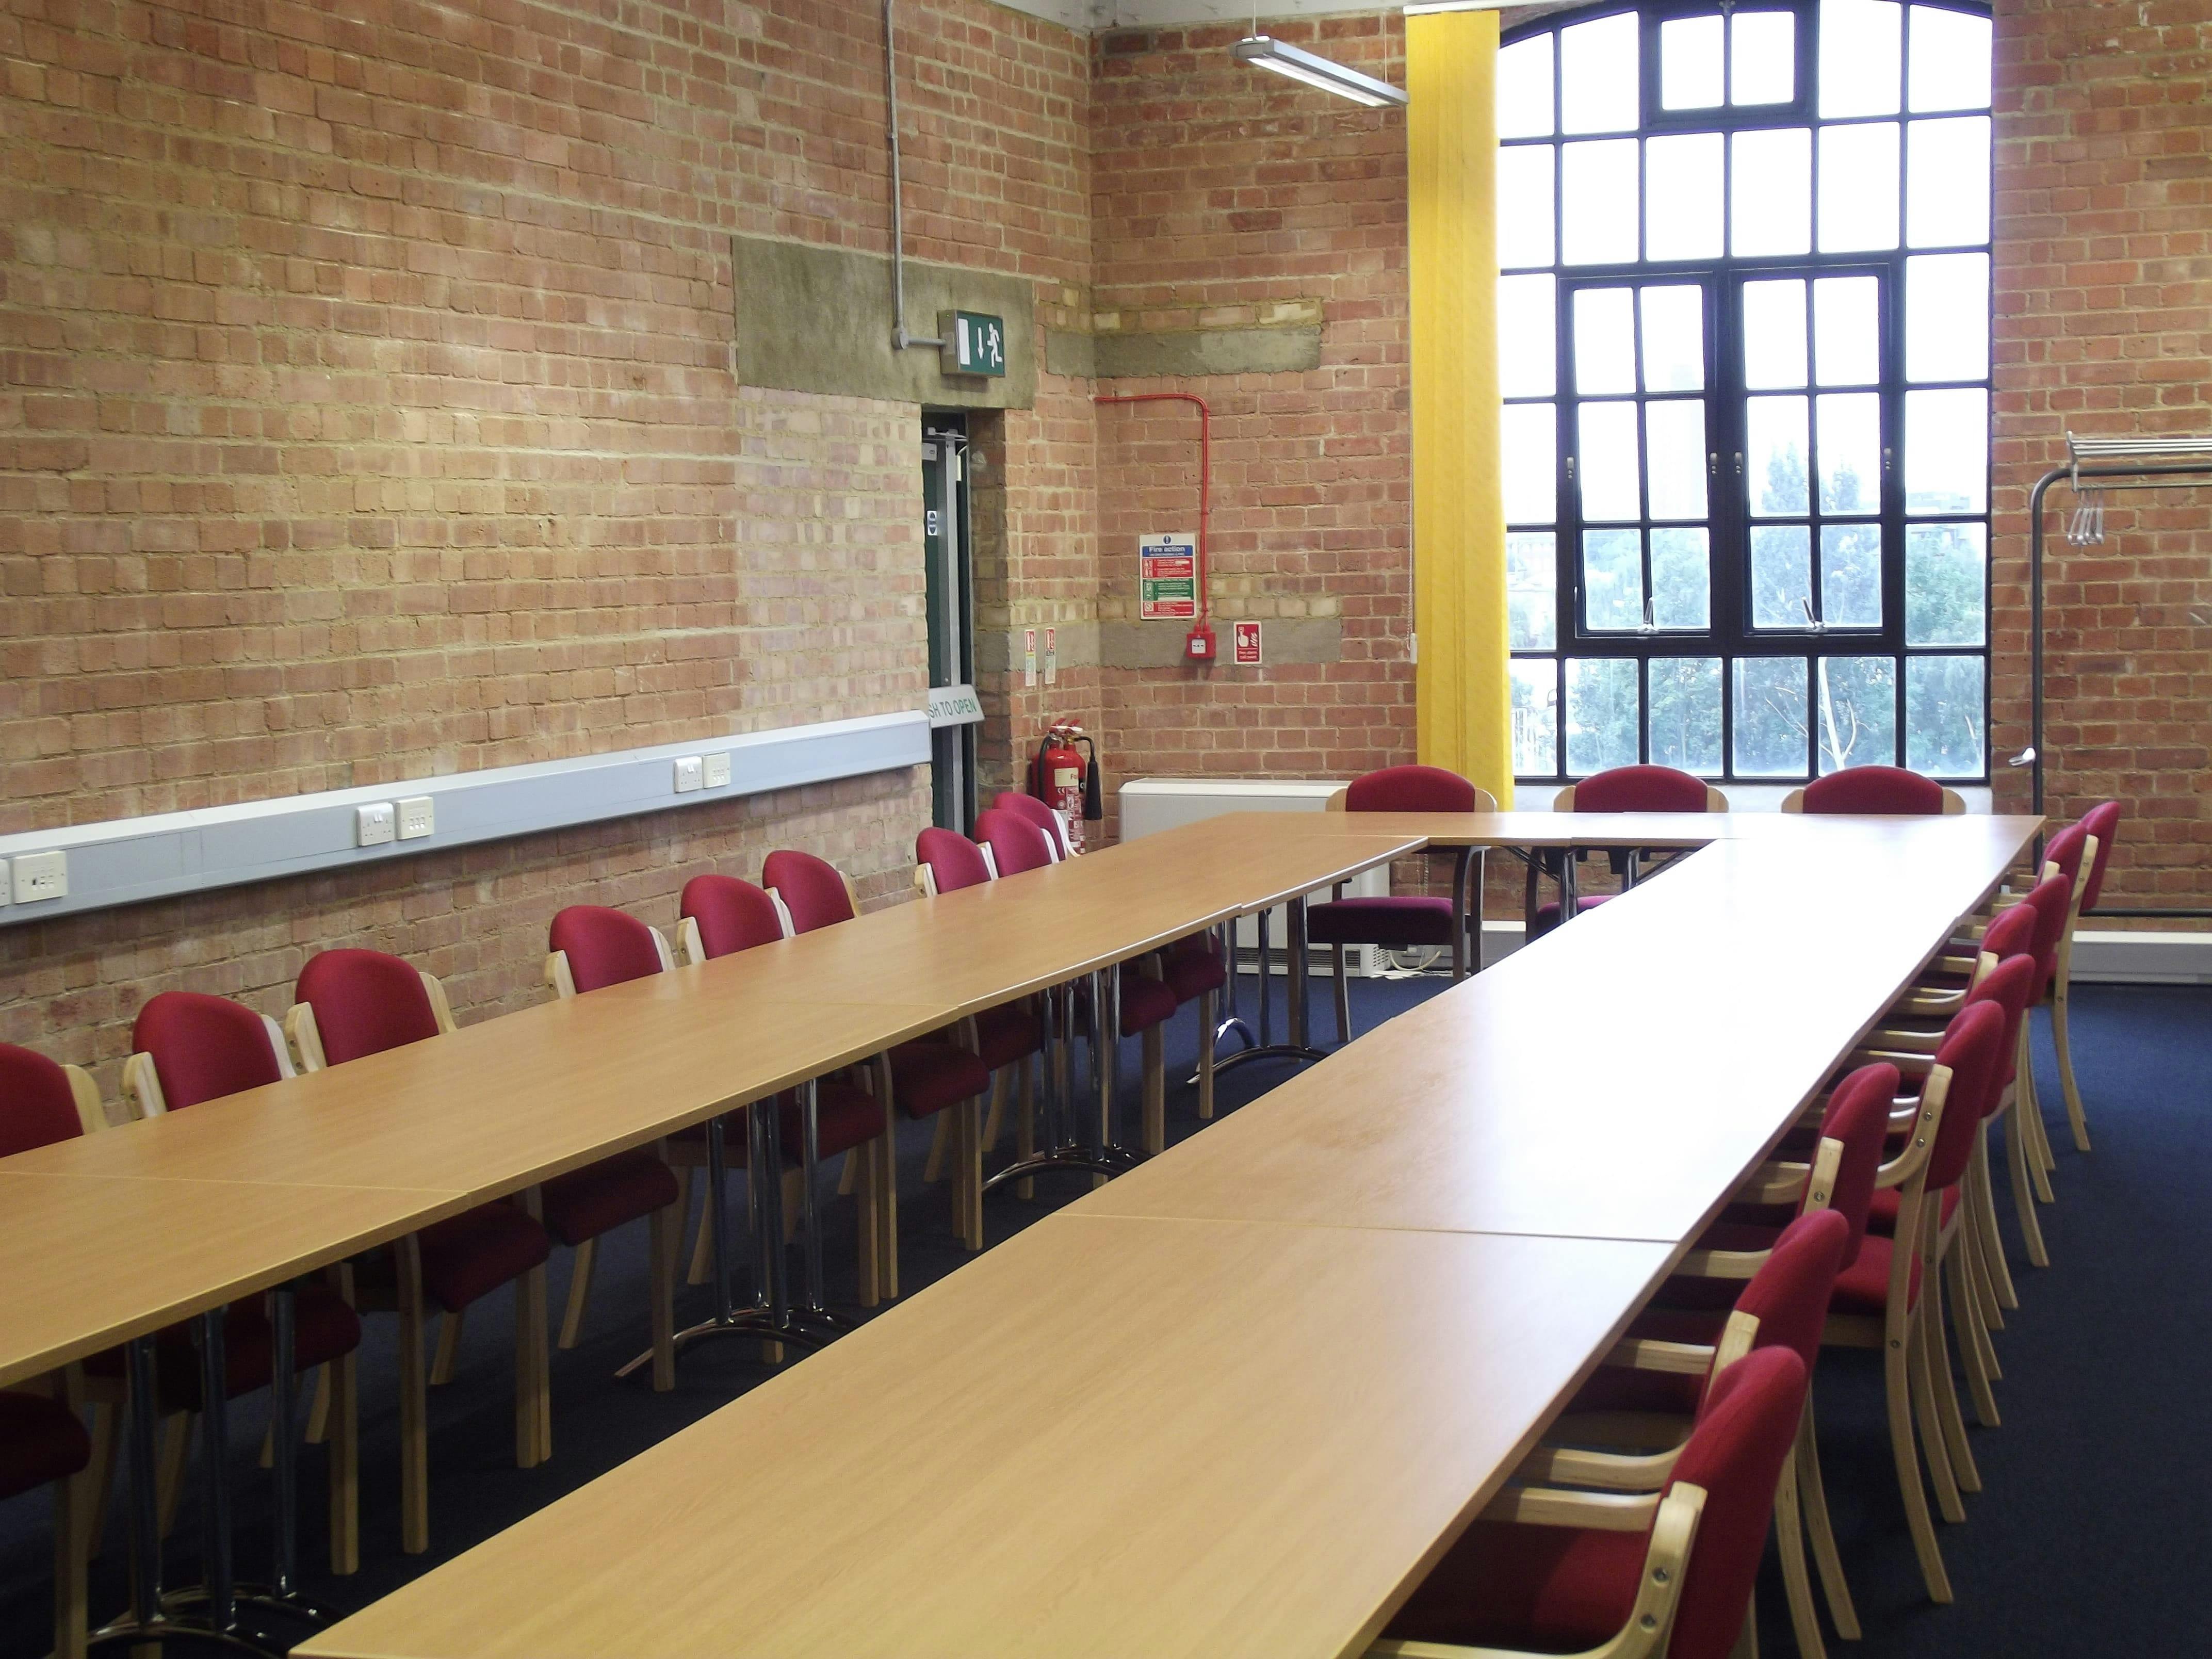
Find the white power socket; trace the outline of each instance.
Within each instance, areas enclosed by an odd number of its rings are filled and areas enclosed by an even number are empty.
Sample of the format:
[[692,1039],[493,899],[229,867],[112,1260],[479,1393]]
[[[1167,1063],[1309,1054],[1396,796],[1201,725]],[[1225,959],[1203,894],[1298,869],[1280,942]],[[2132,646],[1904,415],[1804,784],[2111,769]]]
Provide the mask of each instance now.
[[54,850],[47,853],[20,854],[13,858],[11,872],[13,897],[16,903],[26,903],[64,898],[69,893],[66,853]]
[[402,841],[427,837],[434,832],[434,801],[430,796],[404,798],[397,803],[398,818],[397,836]]
[[730,783],[732,775],[731,757],[726,751],[706,756],[704,769],[704,787],[710,789],[726,787]]
[[674,790],[679,793],[697,791],[702,787],[703,762],[701,757],[678,757],[674,763]]
[[396,832],[396,808],[390,803],[378,803],[357,807],[357,846],[366,848],[389,843],[394,840]]
[[9,877],[9,860],[0,857],[0,908],[12,903],[12,883]]

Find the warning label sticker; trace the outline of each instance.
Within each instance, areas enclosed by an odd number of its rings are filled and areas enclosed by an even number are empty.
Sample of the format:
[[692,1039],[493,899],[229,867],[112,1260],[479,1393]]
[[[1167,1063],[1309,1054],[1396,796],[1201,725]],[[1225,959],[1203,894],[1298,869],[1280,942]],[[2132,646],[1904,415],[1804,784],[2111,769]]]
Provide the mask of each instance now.
[[1142,620],[1191,620],[1197,616],[1195,538],[1191,532],[1166,532],[1139,538],[1139,616]]

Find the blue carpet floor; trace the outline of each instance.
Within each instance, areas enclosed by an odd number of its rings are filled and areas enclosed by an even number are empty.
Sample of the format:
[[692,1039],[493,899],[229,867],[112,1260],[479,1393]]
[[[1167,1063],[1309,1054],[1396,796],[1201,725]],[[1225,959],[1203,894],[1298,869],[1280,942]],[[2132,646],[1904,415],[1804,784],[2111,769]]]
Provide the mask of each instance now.
[[[1826,1357],[1817,1382],[1827,1483],[1844,1557],[1864,1623],[1869,1656],[2034,1655],[2037,1659],[2203,1650],[2191,1610],[2212,1548],[2202,1397],[2207,1364],[2204,1285],[2212,1253],[2212,1130],[2204,1079],[2212,1073],[2212,989],[2085,987],[2077,993],[2078,1047],[2096,1150],[2086,1158],[2071,1151],[2045,1040],[2040,1069],[2058,1158],[2057,1203],[2042,1214],[2053,1266],[2033,1270],[2013,1240],[2012,1263],[2023,1304],[2000,1335],[2002,1427],[1972,1431],[1986,1490],[1968,1501],[1968,1522],[1939,1528],[1958,1601],[1941,1609],[1924,1601],[1891,1470],[1875,1355]],[[643,1229],[603,1255],[585,1342],[554,1361],[554,1458],[532,1472],[512,1467],[510,1315],[501,1291],[471,1319],[455,1382],[431,1395],[432,1553],[407,1558],[398,1551],[398,1460],[392,1322],[372,1316],[362,1368],[362,1567],[348,1579],[325,1574],[322,1453],[303,1456],[302,1553],[311,1595],[340,1611],[363,1605],[717,1408],[770,1374],[753,1345],[725,1342],[686,1357],[675,1392],[658,1395],[610,1375],[645,1341]],[[39,1495],[0,1505],[0,1659],[33,1659],[48,1650],[48,1503]],[[902,1156],[902,1281],[914,1290],[961,1265],[944,1188],[920,1185],[930,1127],[908,1125]],[[252,1467],[265,1396],[234,1408],[233,1478],[241,1577],[264,1576],[265,1480]],[[1363,1030],[1445,988],[1440,978],[1353,983],[1355,1018]],[[1082,1181],[1042,1182],[1034,1204],[995,1193],[987,1202],[987,1234],[996,1243],[1085,1188]],[[1196,1021],[1186,1010],[1170,1036],[1170,1137],[1197,1133],[1194,1091],[1180,1085],[1195,1056]],[[92,1581],[94,1619],[113,1613],[124,1597],[119,1503]],[[854,1283],[849,1205],[827,1206],[828,1282],[835,1302]],[[1241,1066],[1221,1080],[1221,1107],[1231,1110],[1284,1077],[1280,1064]],[[1759,1599],[1767,1653],[1794,1650],[1771,1565]],[[198,1576],[191,1494],[168,1559],[173,1583]],[[556,1316],[566,1291],[567,1253],[556,1253],[550,1289]],[[708,1312],[704,1290],[683,1291],[679,1324]],[[1329,1030],[1325,989],[1316,988],[1316,1030]],[[1133,1077],[1124,1123],[1136,1122]]]

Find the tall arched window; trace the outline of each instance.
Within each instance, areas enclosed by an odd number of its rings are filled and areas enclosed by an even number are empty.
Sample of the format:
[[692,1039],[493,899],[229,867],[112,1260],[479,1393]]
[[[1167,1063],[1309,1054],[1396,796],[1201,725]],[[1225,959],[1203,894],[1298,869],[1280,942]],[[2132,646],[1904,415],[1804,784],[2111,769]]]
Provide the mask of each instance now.
[[1723,779],[1796,781],[1856,763],[1896,763],[1951,780],[1986,778],[1991,26],[1987,9],[1859,0],[1662,0],[1550,17],[1513,35],[1498,57],[1500,327],[1516,771],[1528,780],[1566,779],[1644,759]]

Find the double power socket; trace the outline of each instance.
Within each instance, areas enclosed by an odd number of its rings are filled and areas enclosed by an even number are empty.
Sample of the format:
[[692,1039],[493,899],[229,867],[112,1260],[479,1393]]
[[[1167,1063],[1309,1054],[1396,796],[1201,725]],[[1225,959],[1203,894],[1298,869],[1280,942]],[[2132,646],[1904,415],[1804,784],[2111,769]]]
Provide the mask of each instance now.
[[357,846],[364,848],[428,837],[434,833],[434,800],[430,796],[417,796],[386,803],[376,803],[357,807]]

